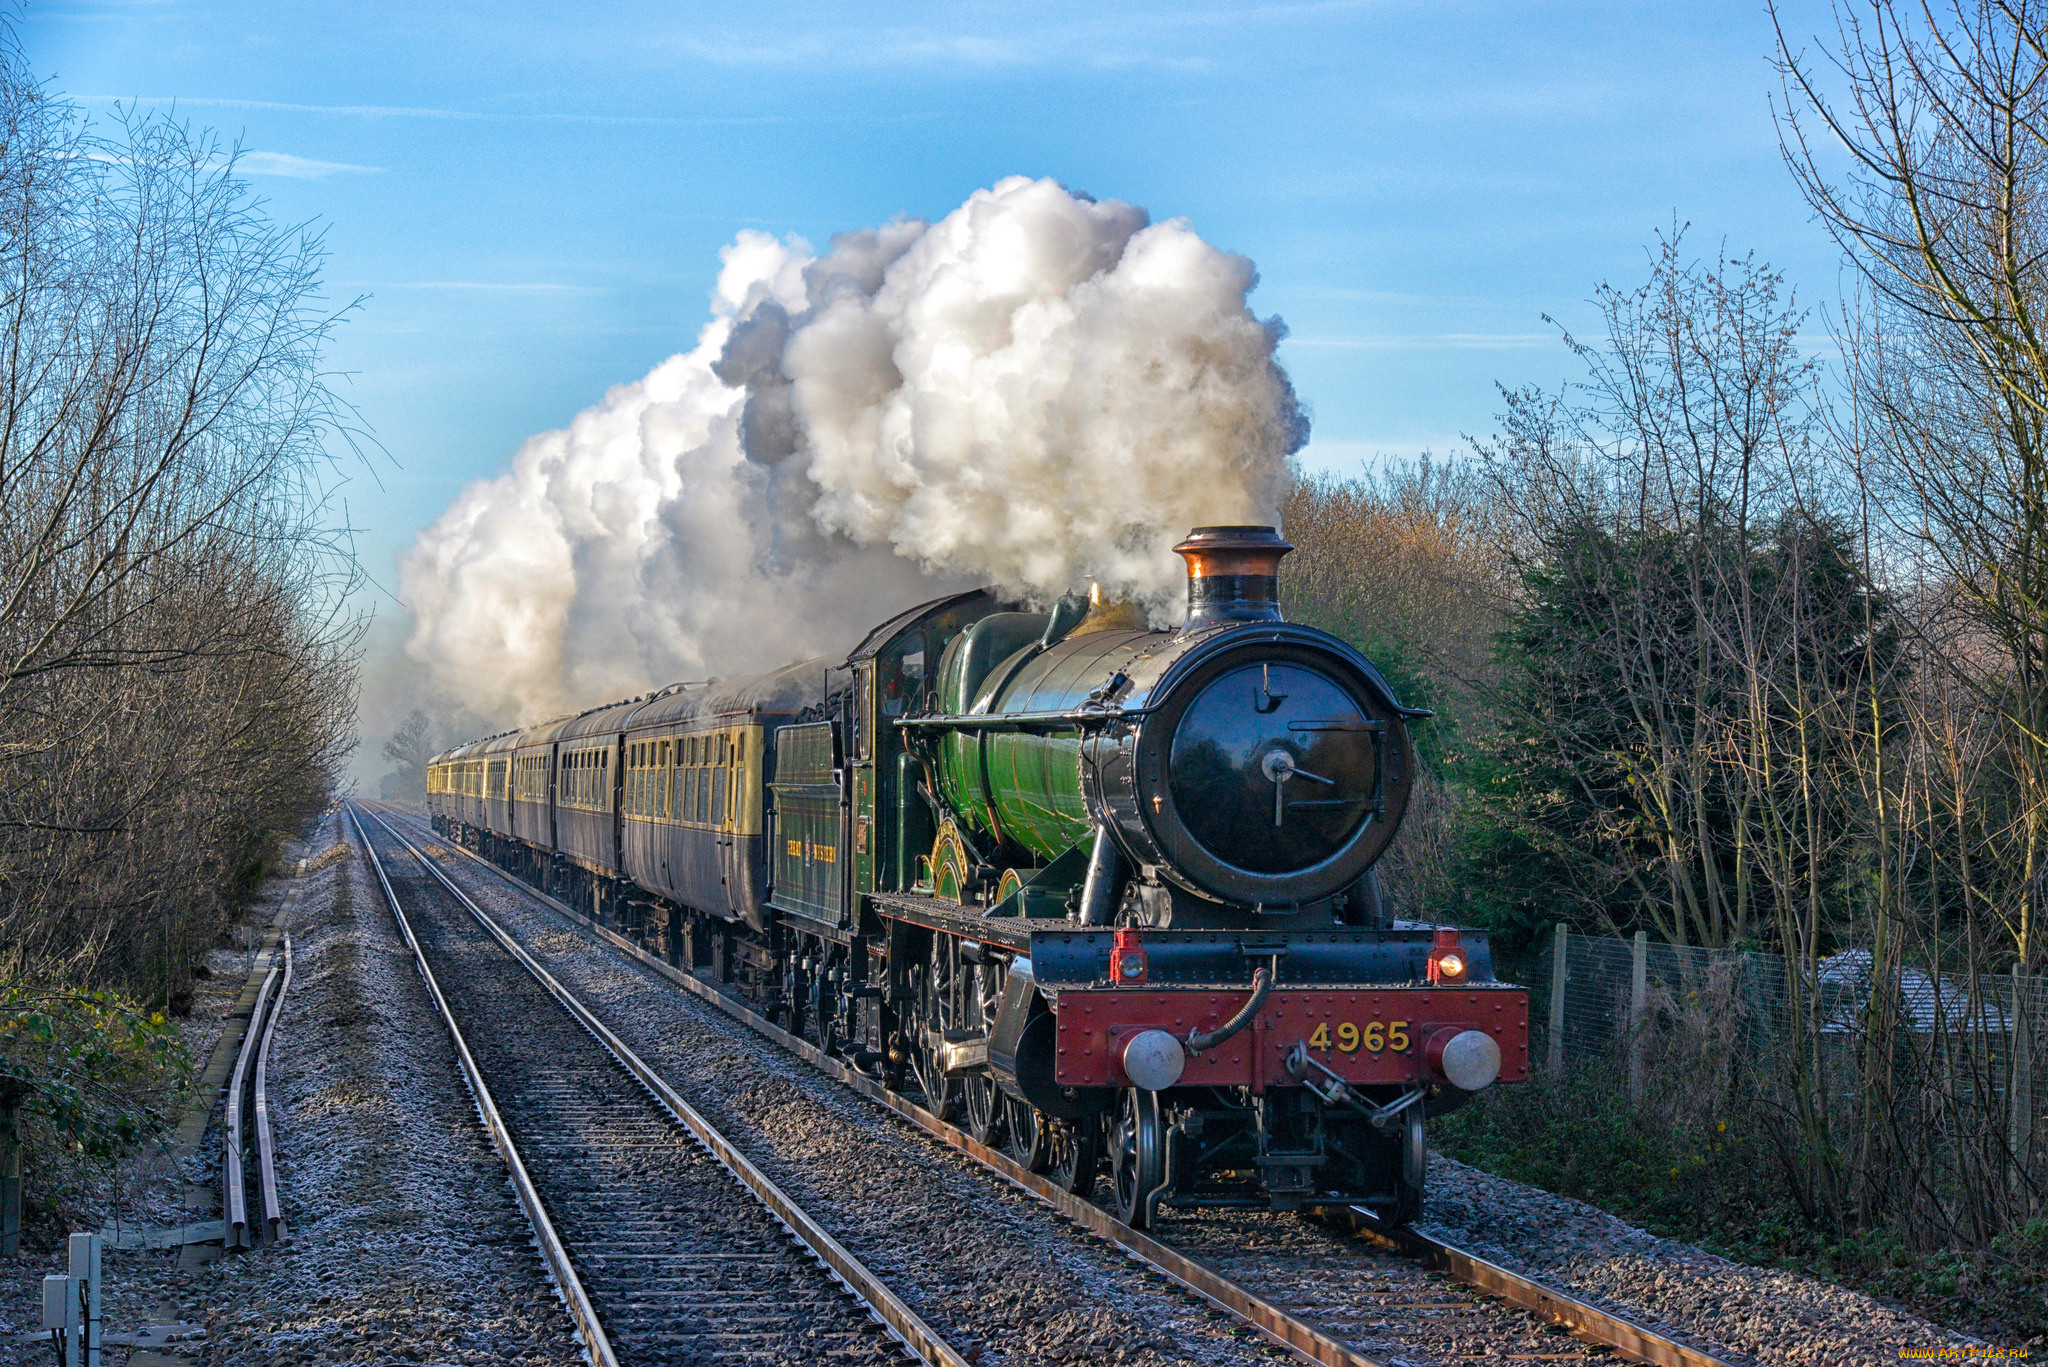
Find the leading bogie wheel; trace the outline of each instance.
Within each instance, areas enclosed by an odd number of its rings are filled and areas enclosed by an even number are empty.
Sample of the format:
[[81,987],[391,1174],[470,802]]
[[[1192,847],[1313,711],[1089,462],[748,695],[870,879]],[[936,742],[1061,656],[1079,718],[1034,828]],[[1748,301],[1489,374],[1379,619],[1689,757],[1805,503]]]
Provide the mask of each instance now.
[[1163,1137],[1157,1093],[1136,1088],[1122,1089],[1109,1125],[1108,1146],[1112,1178],[1113,1211],[1122,1222],[1138,1230],[1147,1227],[1147,1199],[1164,1181]]
[[1427,1153],[1425,1107],[1418,1102],[1409,1106],[1402,1116],[1397,1132],[1400,1151],[1398,1197],[1391,1215],[1391,1223],[1404,1226],[1421,1217],[1426,1177]]

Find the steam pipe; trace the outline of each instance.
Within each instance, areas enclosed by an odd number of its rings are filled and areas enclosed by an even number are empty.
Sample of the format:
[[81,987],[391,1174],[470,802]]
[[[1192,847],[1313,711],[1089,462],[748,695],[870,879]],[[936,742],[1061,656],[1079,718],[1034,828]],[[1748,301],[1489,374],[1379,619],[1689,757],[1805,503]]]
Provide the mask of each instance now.
[[1254,972],[1252,995],[1230,1019],[1213,1031],[1203,1032],[1192,1031],[1184,1043],[1191,1056],[1227,1040],[1244,1029],[1256,1015],[1269,994],[1277,973],[1262,966]]
[[1082,892],[1079,913],[1080,924],[1088,926],[1109,925],[1115,910],[1114,902],[1120,859],[1106,824],[1098,824],[1095,828],[1095,835]]

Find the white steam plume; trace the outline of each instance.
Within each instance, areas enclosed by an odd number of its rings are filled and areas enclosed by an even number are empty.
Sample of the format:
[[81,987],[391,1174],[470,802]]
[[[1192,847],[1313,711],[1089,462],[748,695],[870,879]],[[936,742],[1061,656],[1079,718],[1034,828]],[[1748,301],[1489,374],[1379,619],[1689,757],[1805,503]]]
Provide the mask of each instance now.
[[515,722],[683,678],[745,672],[845,647],[888,612],[951,588],[987,582],[1040,603],[1093,578],[1165,616],[1179,612],[1182,571],[1168,548],[1194,524],[1273,521],[1288,456],[1306,440],[1306,423],[1273,354],[1282,329],[1251,314],[1252,263],[1205,243],[1181,220],[1151,226],[1138,207],[1075,195],[1049,180],[1010,179],[977,194],[938,224],[905,221],[836,238],[825,256],[749,232],[725,251],[712,314],[695,347],[517,451],[507,472],[469,486],[406,556],[400,578],[415,622],[407,649],[442,688],[481,712]]

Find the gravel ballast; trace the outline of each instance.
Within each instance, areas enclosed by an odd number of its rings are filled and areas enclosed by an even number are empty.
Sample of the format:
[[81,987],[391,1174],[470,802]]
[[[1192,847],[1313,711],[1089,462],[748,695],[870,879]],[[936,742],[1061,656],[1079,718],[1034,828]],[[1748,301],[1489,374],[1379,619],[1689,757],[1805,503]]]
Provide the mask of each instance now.
[[1978,1342],[1855,1291],[1792,1272],[1738,1264],[1679,1242],[1658,1237],[1590,1205],[1498,1177],[1441,1156],[1432,1156],[1423,1232],[1614,1312],[1722,1345],[1730,1359],[1770,1364],[1896,1364],[1905,1350],[1960,1350]]

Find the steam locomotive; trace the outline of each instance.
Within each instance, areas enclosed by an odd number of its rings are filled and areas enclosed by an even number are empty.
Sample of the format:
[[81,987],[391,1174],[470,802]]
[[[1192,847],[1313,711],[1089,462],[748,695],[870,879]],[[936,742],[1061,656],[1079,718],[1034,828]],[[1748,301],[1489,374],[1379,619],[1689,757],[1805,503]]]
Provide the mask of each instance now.
[[1397,833],[1412,787],[1411,710],[1369,661],[1335,636],[1281,620],[1276,575],[1289,545],[1268,527],[1200,527],[1176,548],[1188,564],[1188,615],[1179,630],[1147,630],[1129,607],[1070,597],[1044,613],[1018,610],[981,590],[918,606],[876,627],[841,666],[817,660],[737,682],[683,685],[449,750],[430,762],[428,804],[434,827],[726,990],[1069,1190],[1102,1200],[1126,1223],[1144,1228],[1162,1207],[1360,1205],[1392,1225],[1420,1213],[1428,1119],[1494,1083],[1527,1077],[1527,992],[1495,981],[1484,936],[1388,919],[1372,867]]

